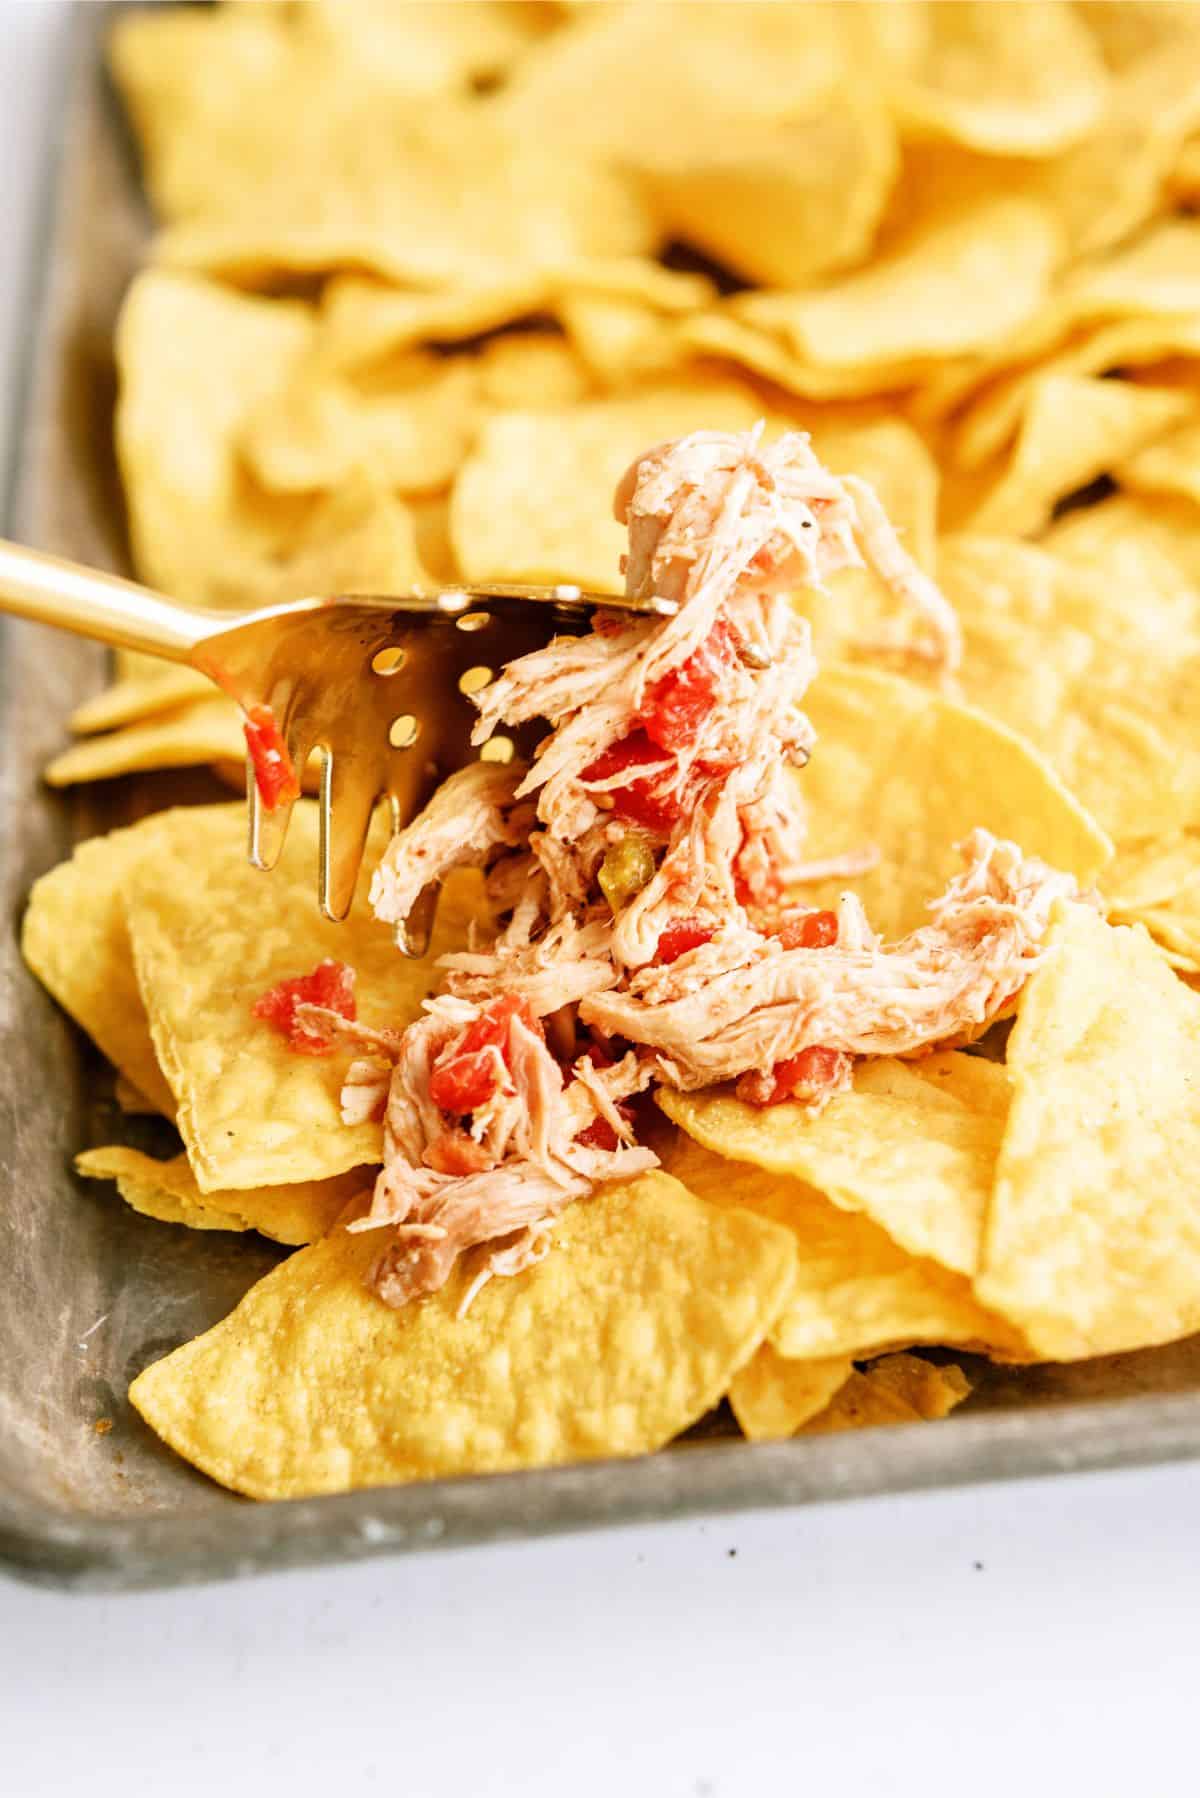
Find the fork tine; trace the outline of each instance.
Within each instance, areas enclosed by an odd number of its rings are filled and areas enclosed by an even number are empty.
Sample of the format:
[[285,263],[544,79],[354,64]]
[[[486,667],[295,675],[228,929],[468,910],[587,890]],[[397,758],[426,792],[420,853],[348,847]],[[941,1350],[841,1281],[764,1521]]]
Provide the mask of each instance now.
[[249,825],[249,858],[256,868],[269,872],[275,868],[282,853],[294,802],[287,800],[268,810],[261,802],[252,766],[247,760],[248,821]]
[[320,793],[319,901],[323,914],[334,921],[341,921],[350,910],[378,795],[371,768],[342,753],[325,748]]

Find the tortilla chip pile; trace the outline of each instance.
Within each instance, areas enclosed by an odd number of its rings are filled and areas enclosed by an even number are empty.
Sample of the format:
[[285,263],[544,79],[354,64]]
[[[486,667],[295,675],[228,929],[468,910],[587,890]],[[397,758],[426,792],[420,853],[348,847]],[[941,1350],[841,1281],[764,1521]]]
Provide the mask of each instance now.
[[[623,539],[609,509],[615,479],[645,445],[700,428],[803,427],[834,472],[862,473],[960,613],[967,647],[958,685],[934,690],[879,583],[852,570],[806,601],[823,669],[807,703],[821,740],[804,780],[814,857],[878,845],[880,861],[858,885],[878,930],[909,930],[953,869],[955,840],[979,824],[1099,886],[1105,914],[1063,910],[1000,1060],[959,1053],[868,1064],[818,1119],[787,1105],[757,1113],[722,1093],[661,1096],[663,1172],[602,1193],[568,1212],[546,1262],[484,1288],[460,1319],[470,1260],[444,1291],[394,1314],[363,1287],[373,1240],[346,1231],[379,1153],[379,1125],[342,1125],[336,1104],[345,1057],[297,1058],[249,1010],[264,988],[331,955],[356,967],[363,1020],[402,1026],[437,979],[432,963],[404,963],[361,903],[340,928],[315,916],[313,818],[303,811],[269,883],[244,867],[239,806],[171,812],[87,845],[35,888],[24,937],[29,963],[118,1068],[122,1101],[175,1119],[184,1150],[165,1164],[114,1146],[79,1161],[147,1215],[199,1228],[257,1230],[298,1248],[224,1323],[140,1376],[132,1400],[169,1444],[236,1490],[274,1497],[658,1448],[724,1398],[752,1439],[943,1416],[967,1395],[969,1375],[923,1345],[1024,1363],[1130,1350],[1200,1330],[1200,1227],[1193,1197],[1200,1073],[1200,682],[1200,5],[958,3],[551,6],[306,0],[128,13],[110,46],[160,227],[117,329],[117,438],[137,573],[185,601],[231,607],[332,590],[408,591],[459,579],[570,580],[613,591]],[[52,782],[242,759],[238,715],[192,672],[123,657],[115,685],[80,708]],[[485,926],[479,883],[461,880],[444,901],[434,955]]]

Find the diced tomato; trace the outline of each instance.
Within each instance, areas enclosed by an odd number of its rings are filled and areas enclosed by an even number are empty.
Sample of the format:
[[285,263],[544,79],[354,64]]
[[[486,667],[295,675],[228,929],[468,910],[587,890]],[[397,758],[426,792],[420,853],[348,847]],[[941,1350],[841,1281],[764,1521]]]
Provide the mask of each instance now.
[[503,1069],[508,1067],[507,1052],[510,1023],[517,1016],[530,1029],[541,1033],[541,1027],[524,998],[514,995],[506,995],[494,1001],[462,1032],[461,1036],[443,1049],[434,1065],[430,1080],[430,1096],[439,1109],[463,1117],[488,1102],[498,1090]]
[[619,1140],[616,1132],[609,1119],[598,1117],[574,1139],[580,1146],[609,1152],[617,1150]]
[[716,699],[723,676],[736,659],[735,638],[727,623],[719,618],[709,635],[691,656],[648,689],[639,718],[649,738],[662,749],[675,752],[692,744]]
[[668,925],[659,938],[655,961],[662,965],[670,965],[686,953],[710,941],[715,933],[713,928],[701,924],[693,919],[681,919]]
[[842,1079],[852,1059],[843,1051],[817,1045],[809,1047],[775,1065],[769,1074],[750,1073],[739,1078],[735,1090],[736,1096],[744,1102],[763,1107],[794,1100],[803,1102],[818,1099]]
[[[677,798],[657,792],[652,781],[634,776],[628,783],[610,790],[616,817],[662,834],[668,834],[680,815],[680,806]],[[581,778],[586,781],[606,780],[644,766],[664,762],[664,752],[639,728],[607,748],[583,770]]]
[[493,1162],[483,1147],[464,1131],[455,1129],[445,1131],[427,1146],[424,1156],[425,1164],[435,1171],[458,1177],[489,1170]]
[[293,768],[278,725],[270,706],[260,705],[248,709],[243,729],[260,799],[268,811],[299,797],[300,784]]
[[803,948],[812,949],[831,947],[836,944],[838,935],[838,921],[836,913],[830,910],[815,910],[802,915],[788,918],[772,933],[785,949]]
[[289,1046],[294,1053],[317,1056],[329,1053],[332,1044],[318,1029],[296,1017],[296,1007],[301,1004],[313,1004],[335,1012],[348,1021],[355,1021],[357,1013],[354,993],[355,971],[343,963],[328,959],[321,962],[310,974],[283,980],[260,997],[253,1006],[253,1015],[263,1020],[287,1039]]

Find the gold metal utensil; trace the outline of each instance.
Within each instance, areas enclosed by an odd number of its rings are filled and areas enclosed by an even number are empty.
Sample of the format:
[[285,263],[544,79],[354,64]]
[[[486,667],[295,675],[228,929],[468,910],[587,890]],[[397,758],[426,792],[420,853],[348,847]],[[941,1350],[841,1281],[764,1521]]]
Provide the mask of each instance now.
[[[390,805],[393,830],[403,828],[445,776],[477,758],[469,736],[476,714],[466,695],[481,690],[507,662],[561,634],[579,634],[597,607],[654,615],[675,611],[671,601],[594,595],[575,587],[466,586],[416,595],[311,597],[244,613],[181,606],[138,584],[0,540],[0,609],[113,645],[193,665],[248,711],[269,706],[292,767],[300,775],[314,749],[322,752],[318,892],[321,910],[333,920],[344,917],[351,903],[373,812],[383,799]],[[281,853],[291,810],[290,800],[268,809],[249,773],[249,857],[260,868],[271,869]],[[432,918],[432,894],[396,936],[406,953],[423,954]],[[492,737],[483,754],[502,760],[521,750],[520,732],[512,739]]]

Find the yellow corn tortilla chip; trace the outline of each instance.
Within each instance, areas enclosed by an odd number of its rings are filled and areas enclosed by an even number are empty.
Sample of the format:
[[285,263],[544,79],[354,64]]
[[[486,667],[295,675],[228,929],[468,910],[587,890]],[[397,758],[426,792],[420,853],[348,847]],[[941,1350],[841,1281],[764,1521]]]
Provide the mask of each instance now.
[[1053,376],[1084,378],[1120,368],[1129,370],[1173,356],[1200,357],[1200,321],[1194,313],[1160,317],[1131,317],[1085,327],[1039,364],[1018,368],[986,387],[964,413],[953,432],[953,458],[962,469],[978,469],[1000,453],[1018,431],[1036,386]]
[[785,1299],[796,1261],[789,1233],[703,1203],[666,1176],[653,1174],[611,1187],[567,1209],[546,1259],[515,1277],[492,1279],[458,1317],[475,1270],[472,1256],[457,1266],[443,1290],[395,1312],[363,1284],[380,1246],[371,1234],[335,1233],[296,1255],[254,1287],[229,1319],[140,1374],[129,1392],[136,1409],[170,1446],[219,1482],[262,1499],[290,1497],[417,1479],[648,1452],[671,1439],[719,1400],[734,1373],[754,1353]]
[[321,493],[271,493],[252,477],[237,444],[257,408],[282,391],[313,342],[313,310],[296,302],[253,300],[189,277],[149,270],[134,281],[118,324],[117,357],[121,383],[116,416],[117,449],[128,502],[133,553],[140,575],[177,598],[204,604],[267,604],[320,592],[397,590],[427,581],[416,554],[411,517],[402,503],[359,468],[349,467],[340,485]]
[[978,532],[1034,536],[1046,526],[1057,501],[1085,486],[1102,473],[1118,469],[1144,445],[1152,444],[1193,412],[1195,403],[1187,394],[1141,386],[1125,381],[1049,374],[1032,382],[1018,437],[1010,460],[969,519],[967,528]]
[[818,860],[874,847],[880,852],[878,866],[860,877],[805,885],[806,903],[832,903],[848,885],[861,896],[874,928],[887,938],[900,937],[927,920],[927,905],[962,867],[953,846],[979,826],[1019,843],[1025,851],[1075,875],[1084,888],[1092,884],[1112,853],[1105,835],[1031,744],[982,712],[935,695],[901,678],[868,669],[837,667],[821,672],[803,703],[818,733],[818,743],[800,781],[810,826],[804,854]]
[[766,1342],[730,1382],[728,1399],[742,1433],[751,1441],[781,1439],[795,1435],[802,1425],[824,1410],[855,1369],[850,1357],[840,1356],[814,1360],[785,1359]]
[[131,1148],[112,1146],[89,1150],[76,1157],[75,1170],[86,1178],[116,1181],[122,1199],[135,1211],[159,1220],[202,1230],[254,1231],[287,1245],[307,1244],[324,1236],[371,1177],[371,1169],[357,1168],[329,1180],[227,1192],[201,1193],[185,1154],[161,1161]]
[[1183,204],[1193,205],[1200,193],[1200,139],[1194,138],[1181,146],[1170,173],[1169,185],[1172,196]]
[[844,90],[809,114],[774,123],[746,123],[727,139],[715,134],[710,144],[661,154],[645,178],[652,205],[667,237],[691,244],[747,280],[769,286],[800,287],[862,258],[870,249],[896,175],[898,159],[893,123],[876,90]]
[[889,368],[933,361],[983,348],[1029,319],[1046,294],[1062,247],[1053,214],[1035,203],[1001,196],[956,210],[935,211],[894,240],[869,265],[819,289],[800,293],[750,293],[731,303],[741,321],[772,333],[798,358],[819,366],[877,371],[884,386]]
[[891,67],[890,93],[903,125],[915,133],[940,136],[993,155],[1036,157],[1058,153],[1083,139],[1100,118],[1109,96],[1105,66],[1089,33],[1067,5],[1045,0],[1010,0],[1001,8],[985,0],[958,0],[914,8],[915,26],[904,59]]
[[1124,493],[1064,516],[1049,529],[1042,546],[1067,563],[1100,573],[1130,566],[1138,571],[1135,587],[1151,586],[1157,608],[1172,604],[1171,616],[1176,629],[1200,622],[1196,591],[1200,584],[1200,509],[1188,501]]
[[[1196,86],[1194,50],[1155,40],[1153,32],[1143,34],[1142,50],[1116,70],[1108,104],[1094,130],[1062,155],[1036,164],[1020,178],[1021,190],[1053,208],[1076,254],[1089,255],[1123,241],[1148,219],[1165,208],[1167,183],[1180,147],[1200,121],[1200,89]],[[1158,7],[1143,7],[1143,15],[1158,13]]]
[[446,889],[429,957],[411,962],[396,951],[390,930],[371,916],[364,896],[373,860],[369,846],[358,897],[347,921],[336,925],[321,917],[316,906],[317,806],[301,801],[293,817],[282,859],[269,877],[251,867],[245,856],[243,807],[232,804],[169,814],[169,825],[126,893],[136,972],[160,1064],[178,1103],[178,1123],[198,1185],[205,1192],[324,1179],[380,1158],[381,1130],[379,1123],[342,1124],[338,1097],[351,1050],[320,1057],[297,1056],[268,1024],[252,1015],[255,1001],[281,980],[309,973],[326,957],[355,968],[358,1017],[369,1026],[403,1028],[439,979],[436,956],[465,943],[468,920],[480,911],[478,876],[459,877]]
[[113,684],[76,707],[69,721],[72,732],[78,735],[88,735],[143,721],[158,714],[172,711],[187,701],[212,696],[212,681],[191,667],[166,663],[152,664],[146,672],[132,673],[119,672]]
[[[330,139],[323,161],[318,130],[304,119],[304,153],[296,158],[288,141],[274,147],[259,179],[245,171],[226,195],[235,201],[170,224],[154,242],[160,264],[248,287],[275,285],[284,279],[360,270],[403,286],[445,282],[470,265],[507,259],[514,269],[646,254],[656,247],[657,231],[645,201],[628,175],[588,159],[565,139],[547,156],[541,142],[506,130],[494,109],[443,103],[434,111],[376,116],[365,134],[360,95],[349,118],[322,120]],[[295,117],[288,116],[285,138],[295,133]]]
[[1005,539],[963,535],[942,540],[938,575],[963,624],[966,650],[961,676],[965,695],[991,715],[1018,728],[1046,755],[1064,781],[1116,840],[1174,831],[1200,820],[1200,747],[1193,727],[1200,698],[1200,623],[1189,623],[1194,597],[1144,582],[1131,587],[1116,577],[1112,565],[1075,566],[1038,548]]
[[[81,741],[54,758],[43,773],[50,786],[64,786],[103,779],[143,770],[204,765],[218,759],[236,759],[245,749],[241,713],[233,702],[215,695]],[[211,693],[211,682],[204,683]]]
[[255,494],[235,454],[235,435],[256,404],[282,384],[290,366],[312,342],[313,310],[299,302],[252,300],[190,277],[150,269],[134,278],[117,326],[116,347],[119,381],[115,433],[136,568],[145,579],[181,600],[215,604],[236,595],[239,584],[292,535],[304,516],[302,502],[269,507],[265,496]]
[[971,1386],[963,1370],[952,1364],[938,1366],[907,1354],[895,1354],[881,1359],[865,1370],[852,1373],[833,1397],[826,1409],[801,1427],[799,1434],[823,1434],[853,1429],[942,1419],[970,1394]]
[[916,1343],[946,1344],[993,1353],[1007,1360],[1027,1360],[1028,1352],[1016,1328],[979,1304],[968,1278],[903,1251],[867,1215],[841,1210],[807,1183],[718,1156],[682,1132],[657,1147],[666,1170],[707,1201],[737,1210],[745,1209],[793,1231],[800,1251],[795,1287],[769,1334],[771,1346],[784,1357],[808,1360],[847,1356],[859,1358]]
[[792,1103],[759,1109],[742,1103],[723,1090],[685,1095],[664,1089],[659,1102],[669,1118],[715,1154],[814,1186],[841,1210],[863,1213],[911,1255],[929,1258],[954,1271],[972,1276],[979,1266],[981,1237],[1008,1107],[1008,1083],[1003,1067],[962,1053],[942,1052],[920,1061],[862,1060],[855,1068],[853,1090],[835,1097],[816,1117]]
[[1113,921],[1135,921],[1144,925],[1170,964],[1181,974],[1194,974],[1200,972],[1200,882],[1194,881],[1169,898],[1127,914],[1113,913]]
[[1200,505],[1200,422],[1192,420],[1133,454],[1117,465],[1115,472],[1121,486],[1145,493],[1177,495]]
[[334,277],[324,290],[318,316],[317,352],[322,363],[332,368],[361,369],[424,343],[455,344],[539,314],[560,314],[568,304],[587,299],[632,305],[654,316],[683,314],[711,300],[713,285],[705,276],[672,270],[640,257],[576,259],[563,264],[514,267],[510,260],[492,261],[477,258],[430,269],[436,284],[425,290],[409,290],[351,275]]
[[761,401],[748,389],[732,382],[698,381],[652,388],[631,399],[604,401],[560,411],[498,413],[487,422],[455,485],[451,508],[451,531],[456,557],[467,580],[575,581],[592,590],[614,593],[623,589],[619,567],[626,531],[612,517],[612,493],[625,468],[647,445],[700,429],[746,430],[762,412]]
[[671,6],[586,7],[578,24],[545,38],[523,61],[500,100],[501,113],[519,129],[552,145],[571,142],[597,155],[648,170],[666,159],[684,161],[739,136],[749,126],[775,124],[810,112],[823,98],[848,91],[847,50],[836,8],[745,0],[738,7],[689,7],[684,31],[681,17]]
[[336,487],[357,475],[366,475],[382,488],[403,492],[431,492],[448,485],[465,455],[477,421],[477,385],[472,360],[412,352],[371,375],[355,379],[325,371],[315,357],[298,362],[280,388],[260,402],[246,421],[238,441],[253,475],[270,491],[303,493]]
[[977,1289],[982,1300],[1013,1321],[1041,1356],[1062,1361],[1138,1348],[1176,1339],[1200,1328],[1200,1231],[1195,1200],[1195,1173],[1200,1146],[1200,998],[1175,977],[1144,931],[1110,925],[1086,907],[1063,906],[1052,930],[1049,954],[1026,988],[1007,1052],[1013,1098],[1000,1155]]
[[1102,879],[1102,889],[1110,914],[1121,914],[1120,921],[1129,921],[1146,908],[1167,904],[1200,883],[1200,831],[1179,831],[1165,835],[1122,843]]
[[540,408],[563,408],[593,398],[596,387],[590,369],[574,345],[562,337],[545,332],[521,331],[502,334],[485,345],[478,356],[477,369],[480,399],[495,410],[534,410]]
[[598,383],[617,389],[643,377],[662,378],[680,370],[690,359],[689,349],[681,336],[681,322],[650,308],[643,301],[602,294],[574,294],[562,300],[556,309],[560,322],[580,360]]
[[31,970],[123,1075],[165,1115],[174,1116],[174,1098],[159,1067],[135,975],[124,906],[124,895],[132,889],[137,869],[146,855],[155,851],[163,820],[158,816],[77,846],[71,858],[37,880],[31,892],[22,930],[22,953]]
[[[854,400],[910,386],[920,380],[931,365],[918,357],[887,363],[828,364],[797,354],[774,334],[765,320],[761,323],[714,311],[695,315],[679,321],[674,330],[675,347],[702,359],[729,362],[789,393],[810,400],[831,401]],[[654,352],[665,361],[667,348],[660,342]],[[763,295],[767,298],[790,301],[791,296]]]
[[111,46],[114,69],[142,141],[150,190],[161,213],[176,222],[161,246],[165,256],[255,279],[293,272],[369,267],[396,274],[439,254],[460,254],[462,244],[519,261],[532,255],[617,254],[650,248],[653,231],[629,181],[576,154],[570,134],[560,138],[553,158],[505,127],[495,107],[479,106],[467,91],[468,76],[497,74],[497,32],[509,53],[526,35],[526,10],[495,8],[488,45],[475,44],[470,7],[369,7],[214,9],[192,18],[121,21]]

